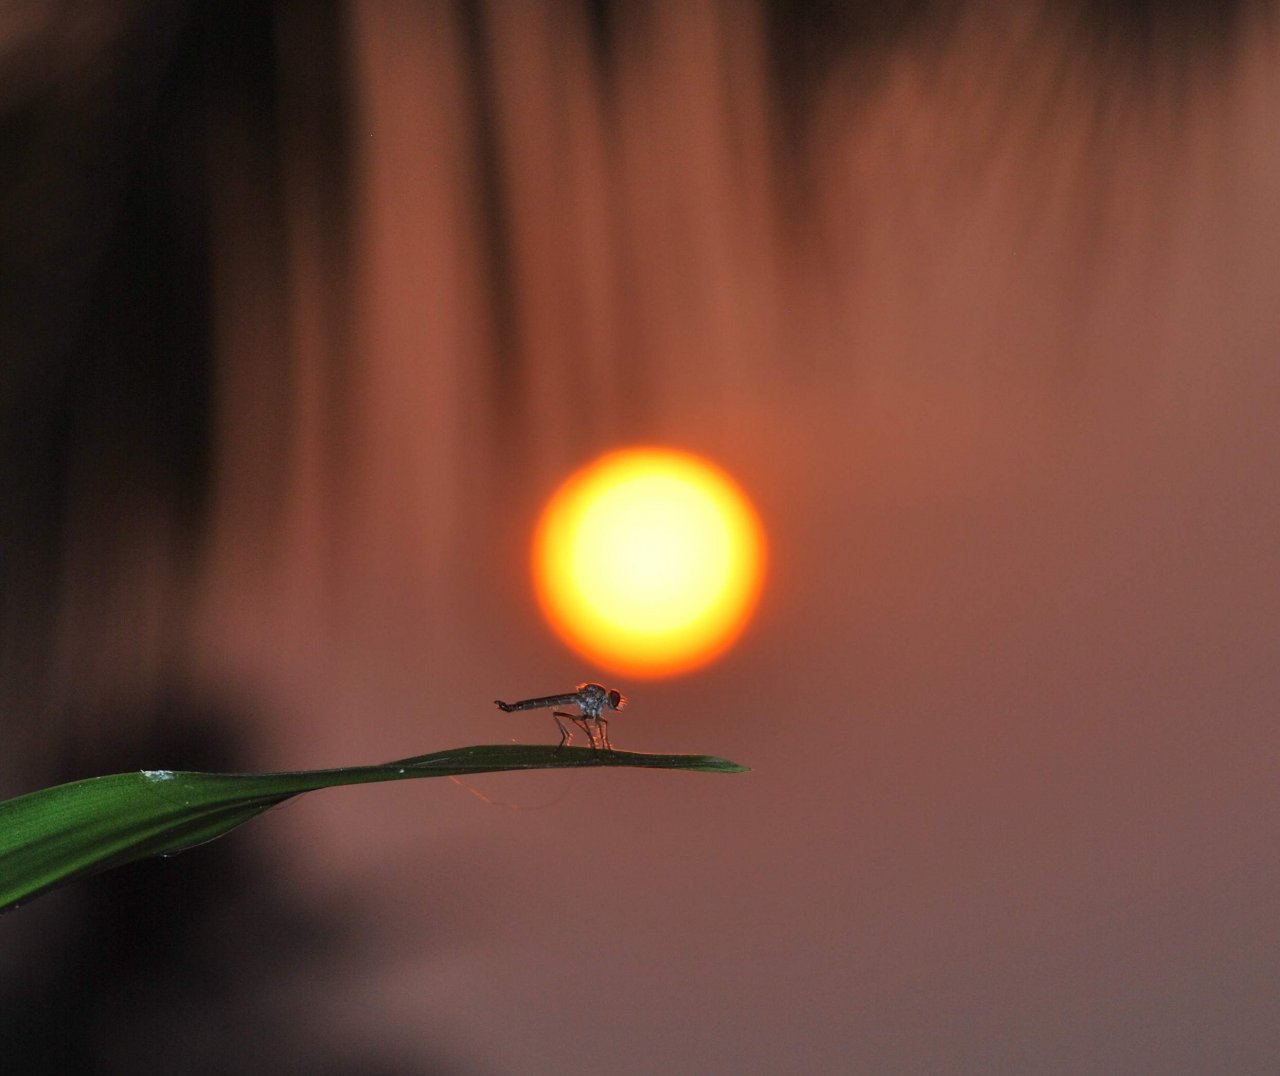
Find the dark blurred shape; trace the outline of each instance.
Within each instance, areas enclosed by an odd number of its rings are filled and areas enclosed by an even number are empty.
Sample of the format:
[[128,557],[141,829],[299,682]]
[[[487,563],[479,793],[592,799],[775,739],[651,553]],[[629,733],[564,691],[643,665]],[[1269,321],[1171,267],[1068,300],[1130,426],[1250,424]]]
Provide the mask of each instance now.
[[593,49],[602,66],[611,60],[616,44],[618,18],[615,9],[617,0],[583,0],[584,8],[587,16],[586,23]]
[[[194,523],[204,462],[204,376],[209,356],[201,305],[206,263],[199,223],[198,160],[189,160],[188,133],[194,101],[177,86],[191,75],[172,65],[183,7],[119,3],[90,9],[84,4],[48,9],[22,50],[26,64],[10,66],[0,82],[0,450],[0,694],[15,726],[38,719],[45,696],[69,515],[77,508],[92,514],[93,529],[114,530],[122,493],[169,504],[167,510]],[[89,504],[74,507],[69,503],[77,483],[89,492]]]
[[[942,48],[957,20],[975,9],[961,0],[901,0],[895,4],[870,0],[763,0],[775,100],[785,135],[793,138],[803,132],[814,92],[837,69],[864,93],[874,85],[888,56],[902,47]],[[1039,11],[1027,4],[1034,17],[1074,29],[1078,38],[1074,60],[1081,64],[1098,63],[1115,73],[1121,71],[1140,82],[1156,69],[1171,66],[1185,74],[1186,65],[1208,59],[1220,64],[1230,59],[1247,23],[1253,29],[1273,8],[1262,0],[1050,0]]]
[[477,242],[482,253],[492,338],[492,353],[500,391],[514,399],[519,397],[515,266],[513,262],[508,183],[504,182],[499,136],[496,93],[485,4],[463,3],[456,7],[460,41],[465,58],[464,73],[470,108],[470,150],[474,163]]
[[1229,60],[1244,28],[1257,29],[1260,19],[1269,16],[1271,5],[1262,0],[1055,0],[1048,6],[1078,25],[1097,50],[1118,59],[1122,58],[1140,66],[1171,59],[1177,62],[1207,58]]
[[[275,4],[252,0],[213,5],[122,0],[33,8],[28,33],[9,44],[0,90],[0,546],[0,697],[19,738],[59,703],[49,692],[60,645],[112,630],[113,582],[128,578],[124,565],[142,549],[177,581],[165,602],[177,637],[207,517],[215,414],[211,270],[213,258],[211,167],[229,131],[252,154],[273,207],[258,245],[275,249],[276,277],[286,277],[283,161],[297,181],[289,194],[310,200],[331,265],[349,263],[349,193],[345,6],[336,2]],[[339,402],[345,394],[339,379],[331,393]]]
[[862,61],[879,59],[917,33],[936,39],[960,6],[955,0],[905,0],[890,4],[859,0],[764,0],[768,49],[775,84],[773,88],[783,115],[793,123],[802,119],[812,94],[836,65],[845,63],[853,55]]
[[204,139],[210,29],[191,19],[196,4],[64,4],[48,10],[38,40],[47,50],[77,43],[80,63],[48,63],[44,76],[18,87],[0,80],[0,230],[0,439],[0,539],[7,555],[0,559],[0,693],[18,733],[45,708],[59,617],[75,617],[85,595],[67,595],[67,552],[72,535],[92,537],[97,577],[106,584],[136,538],[130,527],[141,512],[166,521],[179,545],[192,548],[203,523],[208,474],[211,355]]

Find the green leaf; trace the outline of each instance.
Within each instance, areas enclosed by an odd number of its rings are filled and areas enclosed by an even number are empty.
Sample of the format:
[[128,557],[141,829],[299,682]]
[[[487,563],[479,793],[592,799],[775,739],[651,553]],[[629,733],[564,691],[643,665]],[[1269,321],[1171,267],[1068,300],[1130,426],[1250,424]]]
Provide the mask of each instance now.
[[140,771],[87,779],[44,789],[0,803],[0,911],[6,911],[73,879],[148,857],[172,855],[218,837],[300,793],[336,786],[511,770],[621,766],[741,773],[746,767],[712,756],[601,752],[580,748],[509,744],[460,748],[373,766],[263,774],[226,774],[174,771]]

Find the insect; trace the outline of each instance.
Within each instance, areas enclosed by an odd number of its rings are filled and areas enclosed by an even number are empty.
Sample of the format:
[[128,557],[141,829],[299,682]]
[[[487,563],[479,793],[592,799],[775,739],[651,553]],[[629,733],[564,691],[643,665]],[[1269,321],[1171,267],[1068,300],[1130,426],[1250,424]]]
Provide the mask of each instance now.
[[560,706],[575,705],[580,709],[578,715],[554,709],[553,715],[561,732],[561,740],[557,750],[572,743],[572,732],[562,719],[570,720],[586,733],[593,749],[614,750],[608,735],[608,721],[604,712],[621,710],[628,700],[618,691],[593,683],[582,683],[574,692],[522,700],[512,703],[495,700],[497,706],[505,712],[511,712]]

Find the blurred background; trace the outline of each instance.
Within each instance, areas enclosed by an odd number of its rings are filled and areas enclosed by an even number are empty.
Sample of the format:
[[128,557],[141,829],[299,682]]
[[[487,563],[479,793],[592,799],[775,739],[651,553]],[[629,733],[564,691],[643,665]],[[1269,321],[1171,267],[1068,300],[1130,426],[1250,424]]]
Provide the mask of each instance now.
[[[490,700],[544,694],[596,678],[633,696],[610,728],[620,748],[721,754],[753,767],[744,777],[620,770],[478,776],[468,788],[436,781],[317,793],[209,847],[80,882],[0,919],[0,1055],[12,1073],[314,1073],[1271,1072],[1280,1053],[1278,732],[1280,610],[1280,82],[1274,6],[1261,2],[845,0],[230,0],[8,0],[0,15],[0,795],[125,768],[287,769],[371,762],[473,743],[555,740],[549,715],[501,715]],[[664,443],[715,459],[751,494],[769,536],[769,574],[756,616],[737,646],[712,666],[675,678],[626,683],[566,651],[541,619],[527,571],[534,519],[563,477],[602,451],[632,443]]]

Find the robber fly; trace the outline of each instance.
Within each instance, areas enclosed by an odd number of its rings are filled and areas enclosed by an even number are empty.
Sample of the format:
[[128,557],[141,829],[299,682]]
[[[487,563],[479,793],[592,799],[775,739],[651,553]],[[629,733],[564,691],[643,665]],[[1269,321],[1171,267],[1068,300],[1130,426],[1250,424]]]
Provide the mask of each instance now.
[[572,744],[572,732],[562,719],[570,720],[586,733],[593,749],[614,751],[608,735],[608,721],[604,712],[622,710],[627,700],[619,691],[593,683],[582,683],[574,692],[527,699],[511,703],[495,700],[497,706],[505,712],[511,712],[571,705],[576,705],[579,710],[578,715],[554,709],[553,715],[561,732],[561,740],[558,749]]

